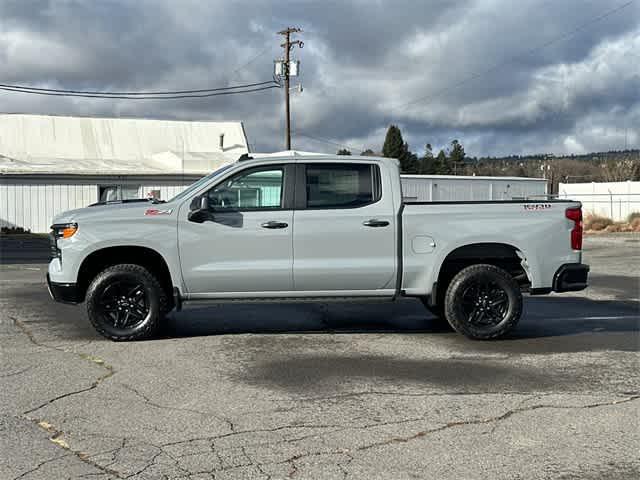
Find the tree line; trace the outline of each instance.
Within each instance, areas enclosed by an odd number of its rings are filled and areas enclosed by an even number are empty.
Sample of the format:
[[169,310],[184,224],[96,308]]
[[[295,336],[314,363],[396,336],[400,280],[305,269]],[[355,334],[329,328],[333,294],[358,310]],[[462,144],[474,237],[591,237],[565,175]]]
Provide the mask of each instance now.
[[[435,155],[431,144],[426,143],[424,155],[419,156],[411,151],[398,126],[391,124],[387,131],[381,153],[370,149],[363,150],[360,155],[371,156],[381,156],[399,159],[401,172],[406,174],[509,176],[547,178],[550,182],[551,192],[556,192],[558,183],[593,182],[608,182],[632,180],[640,181],[640,149],[631,150],[600,152],[582,155],[556,156],[548,154],[539,154],[522,156],[516,155],[505,157],[471,157],[467,155],[461,142],[454,138],[446,149],[441,149]],[[340,149],[337,155],[352,155],[348,149]]]

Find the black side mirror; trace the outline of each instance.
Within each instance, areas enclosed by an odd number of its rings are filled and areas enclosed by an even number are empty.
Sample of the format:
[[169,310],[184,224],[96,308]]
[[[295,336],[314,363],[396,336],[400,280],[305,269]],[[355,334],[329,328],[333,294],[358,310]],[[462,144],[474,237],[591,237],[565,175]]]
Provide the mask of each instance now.
[[208,200],[205,194],[192,202],[192,208],[188,215],[188,220],[197,223],[202,223],[208,220],[213,220],[213,215],[209,209]]

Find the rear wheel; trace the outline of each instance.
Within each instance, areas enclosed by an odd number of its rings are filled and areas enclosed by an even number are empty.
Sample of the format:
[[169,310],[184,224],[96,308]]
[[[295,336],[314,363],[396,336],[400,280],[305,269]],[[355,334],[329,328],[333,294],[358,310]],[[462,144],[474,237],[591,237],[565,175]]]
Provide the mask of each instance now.
[[463,269],[455,276],[449,285],[445,296],[444,309],[446,317],[451,326],[457,331],[472,339],[494,339],[504,336],[514,328],[519,321],[522,311],[522,297],[519,285],[508,272],[493,265],[485,264],[478,264]]
[[89,287],[87,293],[87,310],[90,321],[99,333],[109,339],[118,341],[139,340],[151,337],[155,334],[167,310],[168,302],[167,296],[156,277],[142,266],[133,264],[122,264],[109,267],[98,274]]

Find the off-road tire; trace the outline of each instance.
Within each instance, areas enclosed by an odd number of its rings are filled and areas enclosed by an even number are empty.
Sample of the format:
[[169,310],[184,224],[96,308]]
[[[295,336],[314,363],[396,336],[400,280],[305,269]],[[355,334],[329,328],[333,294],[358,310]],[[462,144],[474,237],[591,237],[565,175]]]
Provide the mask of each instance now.
[[[134,264],[119,264],[108,267],[97,275],[89,285],[86,296],[87,313],[90,321],[98,333],[107,338],[116,341],[127,341],[148,339],[154,336],[169,309],[170,300],[156,277],[142,266]],[[100,304],[101,296],[108,287],[117,281],[133,281],[142,285],[148,306],[148,311],[141,322],[131,328],[118,328],[110,324]]]
[[[445,317],[453,329],[471,339],[480,340],[496,339],[505,336],[517,325],[522,313],[522,295],[518,284],[509,273],[498,267],[488,264],[478,264],[464,268],[451,281],[446,292],[444,304]],[[507,301],[502,300],[504,307],[504,313],[497,318],[503,318],[492,325],[480,326],[471,321],[470,315],[466,314],[464,305],[467,305],[468,299],[463,297],[469,288],[485,284],[486,282],[497,287],[493,290],[502,290]]]

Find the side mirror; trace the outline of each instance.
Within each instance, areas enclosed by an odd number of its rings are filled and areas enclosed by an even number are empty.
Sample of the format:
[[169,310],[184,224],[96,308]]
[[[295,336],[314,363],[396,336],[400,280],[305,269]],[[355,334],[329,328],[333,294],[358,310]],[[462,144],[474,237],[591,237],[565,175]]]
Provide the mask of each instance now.
[[[202,223],[208,220],[213,220],[213,216],[209,209],[208,200],[205,194],[198,199],[194,199],[194,202],[192,202],[192,208],[188,215],[188,220],[197,223]],[[196,205],[194,208],[194,204]]]

